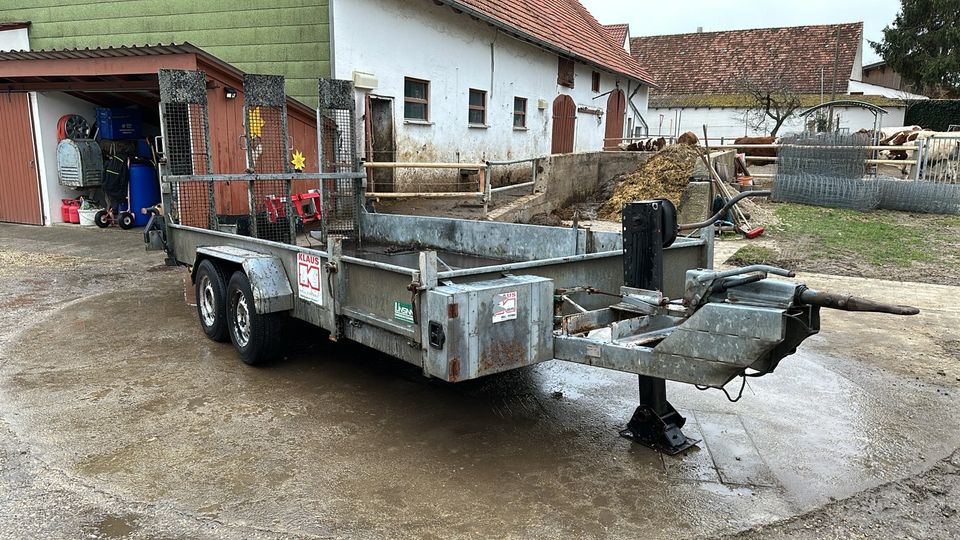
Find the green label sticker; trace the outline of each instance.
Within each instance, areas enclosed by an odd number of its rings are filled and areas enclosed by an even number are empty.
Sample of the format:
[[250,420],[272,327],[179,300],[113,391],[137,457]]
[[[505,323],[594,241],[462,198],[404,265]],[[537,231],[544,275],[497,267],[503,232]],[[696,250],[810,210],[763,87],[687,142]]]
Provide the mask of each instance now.
[[413,308],[412,304],[395,301],[394,304],[394,318],[399,321],[414,324]]

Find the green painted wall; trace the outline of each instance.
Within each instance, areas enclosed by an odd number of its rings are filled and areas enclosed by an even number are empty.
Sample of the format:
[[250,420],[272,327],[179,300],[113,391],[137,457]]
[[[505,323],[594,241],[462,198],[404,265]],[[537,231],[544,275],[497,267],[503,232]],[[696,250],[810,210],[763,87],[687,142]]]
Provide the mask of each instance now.
[[285,75],[288,94],[313,107],[317,101],[316,78],[330,76],[329,19],[328,0],[0,0],[0,22],[28,20],[32,22],[29,32],[31,49],[52,49],[178,43],[189,42],[248,73]]

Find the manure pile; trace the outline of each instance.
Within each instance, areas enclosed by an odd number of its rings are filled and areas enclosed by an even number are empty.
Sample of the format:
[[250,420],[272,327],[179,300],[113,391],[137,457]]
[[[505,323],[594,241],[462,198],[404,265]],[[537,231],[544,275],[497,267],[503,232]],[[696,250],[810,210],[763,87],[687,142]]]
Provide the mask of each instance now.
[[630,202],[658,198],[666,198],[678,206],[682,195],[694,171],[695,162],[699,159],[696,146],[684,144],[675,144],[662,149],[648,160],[636,171],[623,177],[622,182],[616,186],[611,197],[599,207],[597,214],[600,219],[620,221],[623,206]]

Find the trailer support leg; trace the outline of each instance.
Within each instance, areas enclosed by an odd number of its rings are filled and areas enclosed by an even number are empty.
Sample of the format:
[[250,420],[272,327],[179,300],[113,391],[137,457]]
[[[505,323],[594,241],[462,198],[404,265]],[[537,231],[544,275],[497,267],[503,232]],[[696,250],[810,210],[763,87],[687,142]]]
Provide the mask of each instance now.
[[686,421],[666,399],[665,380],[641,375],[639,379],[640,404],[635,411],[626,428],[619,432],[621,436],[643,445],[653,448],[669,455],[674,455],[691,447],[701,441],[686,437],[681,430]]
[[[628,203],[622,213],[624,281],[625,286],[651,290],[663,290],[663,249],[672,243],[676,232],[676,213],[670,201],[657,200]],[[686,420],[670,404],[666,398],[665,380],[639,375],[639,404],[625,430],[620,431],[621,436],[671,455],[677,454],[699,442],[684,435],[681,430]]]

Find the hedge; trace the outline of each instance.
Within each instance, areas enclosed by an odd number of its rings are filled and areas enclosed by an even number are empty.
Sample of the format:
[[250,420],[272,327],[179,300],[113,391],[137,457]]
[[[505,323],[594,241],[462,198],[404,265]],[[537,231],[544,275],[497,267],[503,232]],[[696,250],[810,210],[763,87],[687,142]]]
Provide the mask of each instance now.
[[952,100],[927,100],[915,102],[906,110],[904,125],[918,125],[926,129],[937,131],[946,131],[951,124],[960,125],[960,99]]

